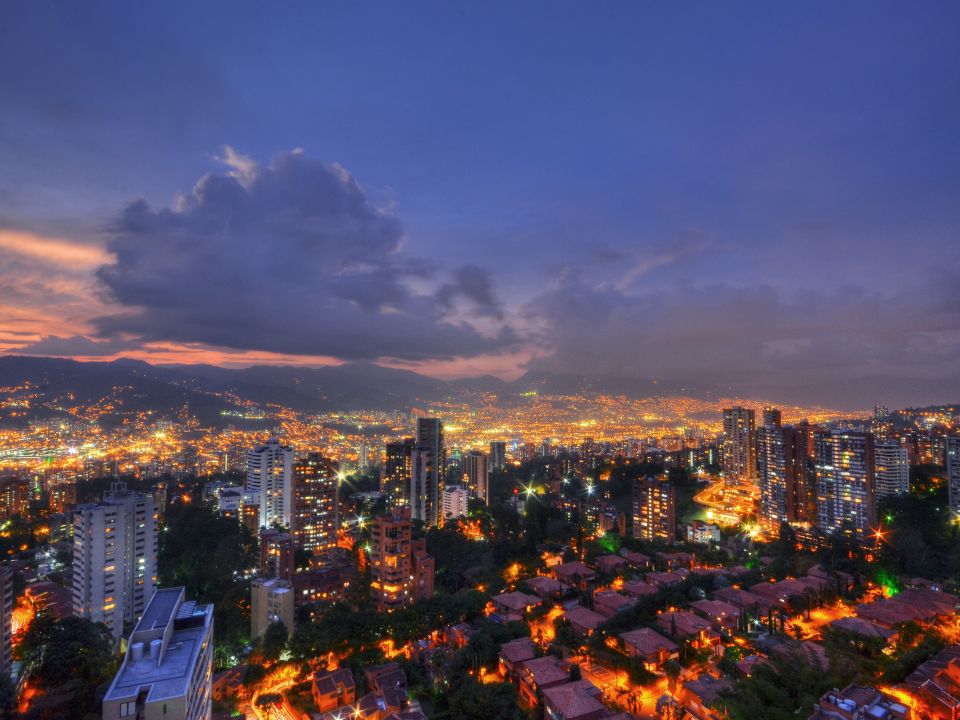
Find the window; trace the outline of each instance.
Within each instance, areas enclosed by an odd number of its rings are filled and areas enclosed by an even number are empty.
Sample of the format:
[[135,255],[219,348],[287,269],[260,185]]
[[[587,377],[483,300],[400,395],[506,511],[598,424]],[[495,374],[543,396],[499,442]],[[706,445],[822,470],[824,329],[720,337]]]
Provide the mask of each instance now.
[[129,702],[125,702],[120,704],[120,717],[133,717],[136,713],[136,703],[134,700]]

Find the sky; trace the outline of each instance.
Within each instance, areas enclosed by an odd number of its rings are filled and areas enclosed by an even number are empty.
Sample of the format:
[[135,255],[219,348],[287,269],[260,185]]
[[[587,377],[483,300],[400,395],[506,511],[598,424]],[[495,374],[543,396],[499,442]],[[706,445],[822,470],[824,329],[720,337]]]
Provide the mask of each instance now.
[[751,395],[788,402],[854,407],[960,401],[960,4],[944,2],[428,3],[91,3],[60,5],[15,0],[0,5],[0,352],[96,359],[135,357],[154,362],[211,362],[230,366],[374,361],[444,378],[491,374],[510,380],[528,372],[594,377],[678,391]]

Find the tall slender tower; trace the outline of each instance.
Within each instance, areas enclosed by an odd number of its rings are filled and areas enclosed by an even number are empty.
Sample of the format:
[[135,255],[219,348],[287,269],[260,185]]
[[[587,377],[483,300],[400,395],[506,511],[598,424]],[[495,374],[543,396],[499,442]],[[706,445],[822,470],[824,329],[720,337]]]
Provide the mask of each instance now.
[[723,410],[723,433],[721,463],[728,484],[750,483],[756,479],[756,442],[755,411],[738,406]]
[[444,443],[443,422],[436,418],[419,418],[417,429],[417,455],[414,459],[413,470],[413,485],[411,497],[411,504],[414,518],[421,520],[429,526],[437,526],[441,518],[441,507],[446,465],[446,453]]
[[953,521],[960,521],[960,436],[953,436],[946,439],[945,462],[947,469],[949,506]]
[[5,673],[9,678],[12,662],[12,615],[14,600],[13,581],[14,569],[8,565],[1,565],[0,570],[0,624],[0,672]]
[[259,498],[260,510],[259,527],[269,527],[275,524],[287,526],[291,524],[292,500],[292,469],[294,454],[292,447],[283,445],[275,438],[270,438],[267,443],[248,452],[246,460],[247,469],[246,492]]
[[894,440],[876,441],[874,446],[876,481],[876,496],[881,497],[905,494],[909,492],[909,476],[910,468],[907,450]]
[[817,499],[818,519],[821,530],[829,535],[839,530],[851,533],[854,538],[861,542],[867,537],[876,521],[875,506],[875,476],[873,435],[869,433],[848,431],[817,431],[814,436],[817,485]]
[[489,468],[487,455],[478,451],[470,451],[463,456],[463,470],[464,476],[463,481],[472,495],[478,499],[483,500],[485,504],[489,504]]
[[317,554],[337,547],[339,523],[339,469],[337,463],[318,453],[310,453],[293,463],[293,495],[292,534],[297,548]]
[[633,484],[633,538],[645,540],[661,540],[672,544],[676,539],[676,499],[674,486],[667,479],[649,478],[636,478]]
[[415,441],[411,437],[401,442],[387,443],[385,450],[385,461],[381,477],[381,491],[386,497],[387,509],[392,510],[410,507],[410,497],[413,455],[415,451]]
[[75,614],[106,625],[118,640],[125,622],[133,622],[142,614],[157,588],[157,516],[152,495],[129,491],[124,483],[118,482],[105,494],[102,503],[79,506],[74,515],[73,609]]
[[489,447],[489,462],[490,470],[502,470],[506,462],[506,441],[491,441]]

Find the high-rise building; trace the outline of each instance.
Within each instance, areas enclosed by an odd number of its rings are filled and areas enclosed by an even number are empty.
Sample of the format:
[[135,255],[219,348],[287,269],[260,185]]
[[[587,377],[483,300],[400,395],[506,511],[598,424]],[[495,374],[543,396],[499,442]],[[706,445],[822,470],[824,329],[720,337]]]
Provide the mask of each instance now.
[[635,479],[633,483],[633,538],[650,541],[657,540],[673,543],[676,539],[676,507],[675,488],[668,480],[648,477]]
[[736,406],[723,410],[723,436],[721,456],[721,466],[728,484],[749,483],[756,479],[755,410]]
[[72,483],[54,485],[49,489],[48,508],[50,513],[54,514],[72,511],[77,502],[76,484]]
[[291,521],[292,533],[296,547],[314,553],[326,552],[337,546],[339,523],[339,469],[337,463],[318,453],[310,453],[295,462],[293,466],[293,509]]
[[812,522],[809,504],[812,499],[808,490],[806,452],[803,433],[792,427],[777,427],[774,423],[760,428],[757,432],[757,474],[760,493],[759,522],[768,531],[776,533],[783,522]]
[[157,583],[157,516],[152,495],[129,491],[124,483],[118,481],[104,495],[102,503],[79,506],[74,514],[73,580],[73,608],[76,615],[105,624],[119,640],[125,622],[133,622],[142,614],[156,591]]
[[445,520],[461,517],[467,515],[468,509],[468,501],[470,493],[467,488],[461,485],[451,485],[445,487],[443,495],[443,516]]
[[371,550],[370,555],[371,577],[371,590],[376,598],[379,610],[391,610],[422,598],[429,597],[433,592],[433,560],[426,552],[424,540],[414,541],[412,537],[411,517],[409,509],[400,509],[376,518],[371,525]]
[[29,480],[25,478],[7,477],[0,479],[0,521],[4,521],[14,517],[29,517],[30,508],[31,492]]
[[463,456],[463,481],[472,496],[489,504],[489,470],[488,457],[484,453],[476,451],[470,451]]
[[369,444],[365,441],[361,441],[358,448],[358,470],[364,471],[368,469],[370,464],[369,458],[370,452]]
[[283,623],[287,630],[288,638],[292,636],[294,628],[294,615],[295,595],[293,586],[290,582],[277,578],[257,578],[251,582],[251,641],[256,642],[262,638],[270,624],[277,622]]
[[264,444],[248,452],[246,460],[247,475],[245,491],[258,497],[260,506],[259,521],[260,527],[271,527],[275,524],[289,526],[291,522],[292,504],[292,469],[294,454],[292,447],[283,445],[275,438],[271,438]]
[[412,466],[411,502],[412,518],[422,520],[427,526],[435,526],[439,524],[446,465],[446,455],[442,420],[435,418],[419,418],[417,426],[417,451],[414,456]]
[[292,583],[295,571],[295,546],[294,539],[290,534],[274,530],[262,529],[260,533],[260,554],[259,571],[262,576],[279,578]]
[[763,411],[763,427],[770,429],[780,429],[782,426],[782,414],[780,409],[771,407],[766,407]]
[[909,493],[910,464],[907,450],[895,440],[888,441],[875,441],[874,446],[876,485],[876,497],[882,497]]
[[501,470],[505,467],[506,461],[506,442],[502,441],[491,441],[489,447],[489,466],[490,470]]
[[408,438],[401,442],[387,443],[385,447],[385,460],[381,476],[381,491],[386,496],[387,510],[401,509],[410,505],[410,498],[413,458],[416,444],[414,439]]
[[960,522],[960,436],[953,436],[946,439],[945,448],[945,461],[947,473],[949,505],[952,519]]
[[0,670],[6,677],[10,676],[12,660],[12,616],[14,601],[13,579],[14,571],[10,565],[0,565],[0,624],[0,663]]
[[868,535],[876,521],[875,514],[875,476],[873,436],[869,433],[840,430],[832,432],[818,430],[814,435],[818,523],[822,531],[828,535],[838,531],[848,532],[856,539],[862,542]]
[[210,720],[212,713],[213,607],[185,600],[183,587],[157,590],[130,637],[124,659],[103,700],[102,719],[107,720],[141,719],[186,720]]

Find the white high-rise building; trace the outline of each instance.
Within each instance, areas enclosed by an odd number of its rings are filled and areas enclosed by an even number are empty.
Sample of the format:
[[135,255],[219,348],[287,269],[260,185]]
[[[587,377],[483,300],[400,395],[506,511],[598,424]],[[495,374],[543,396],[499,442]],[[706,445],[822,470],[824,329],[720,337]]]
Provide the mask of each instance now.
[[875,442],[874,448],[876,483],[876,496],[880,497],[904,494],[909,493],[909,459],[907,449],[903,447],[895,440]]
[[183,720],[210,720],[212,712],[213,606],[185,600],[183,587],[161,589],[156,592],[130,637],[124,659],[103,700],[102,720],[146,719]]
[[246,492],[259,498],[260,512],[259,523],[261,527],[272,527],[275,523],[285,526],[290,526],[293,502],[293,472],[294,452],[292,447],[283,445],[275,438],[270,438],[267,443],[248,452],[246,462],[247,469]]
[[466,516],[468,511],[469,490],[461,485],[453,485],[445,488],[443,494],[443,516],[446,520]]
[[470,451],[462,457],[463,471],[463,482],[474,497],[483,501],[489,505],[489,470],[488,455],[478,451]]
[[946,438],[945,459],[947,471],[949,504],[952,519],[960,522],[960,436]]
[[105,494],[102,503],[79,506],[74,515],[73,608],[76,615],[104,624],[112,631],[115,638],[119,639],[125,622],[132,622],[139,618],[155,593],[157,586],[157,516],[152,495],[127,490],[126,484],[118,482]]

